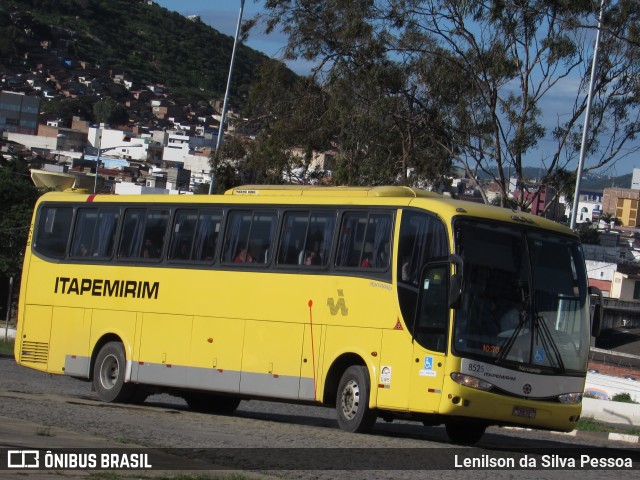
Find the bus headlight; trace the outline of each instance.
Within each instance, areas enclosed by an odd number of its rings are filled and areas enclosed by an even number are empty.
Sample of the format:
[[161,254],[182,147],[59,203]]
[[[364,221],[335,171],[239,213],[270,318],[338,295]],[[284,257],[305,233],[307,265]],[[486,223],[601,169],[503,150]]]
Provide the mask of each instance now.
[[558,400],[562,403],[569,404],[576,404],[581,402],[583,396],[582,393],[571,393],[567,394],[563,394],[558,396]]
[[494,386],[488,382],[487,382],[476,377],[460,373],[451,373],[451,378],[457,383],[464,386],[485,391],[490,391]]

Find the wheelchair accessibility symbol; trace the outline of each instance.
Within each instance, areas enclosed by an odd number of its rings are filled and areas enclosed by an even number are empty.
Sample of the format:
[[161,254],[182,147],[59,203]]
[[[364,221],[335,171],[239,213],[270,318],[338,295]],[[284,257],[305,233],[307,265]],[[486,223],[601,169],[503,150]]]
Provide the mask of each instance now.
[[429,356],[425,356],[424,361],[424,369],[427,370],[432,370],[433,368],[433,357]]
[[436,377],[437,375],[437,371],[433,369],[433,360],[434,360],[432,356],[425,356],[424,359],[423,365],[423,369],[422,369],[418,372],[420,376],[425,377]]

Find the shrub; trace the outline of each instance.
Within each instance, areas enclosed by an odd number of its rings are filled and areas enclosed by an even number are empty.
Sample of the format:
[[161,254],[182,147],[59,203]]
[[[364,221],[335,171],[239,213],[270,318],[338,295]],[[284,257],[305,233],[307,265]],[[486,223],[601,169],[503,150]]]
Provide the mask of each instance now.
[[639,402],[634,401],[629,393],[617,393],[619,394],[615,394],[612,398],[612,401],[622,402],[627,403],[631,403],[635,404]]

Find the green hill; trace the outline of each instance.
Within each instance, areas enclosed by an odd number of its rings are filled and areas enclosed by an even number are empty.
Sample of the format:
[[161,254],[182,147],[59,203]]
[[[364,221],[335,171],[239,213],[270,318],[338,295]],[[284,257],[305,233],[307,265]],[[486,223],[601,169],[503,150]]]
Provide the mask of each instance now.
[[[234,38],[222,34],[198,20],[190,20],[179,14],[143,0],[0,0],[0,61],[5,70],[12,70],[24,63],[25,55],[38,56],[53,55],[60,62],[62,58],[89,62],[114,71],[126,72],[143,85],[148,82],[162,83],[173,92],[186,98],[208,100],[222,97],[225,89]],[[269,58],[263,54],[242,45],[237,51],[232,96],[238,100],[246,94],[257,66]],[[43,48],[43,42],[48,42],[49,48]]]

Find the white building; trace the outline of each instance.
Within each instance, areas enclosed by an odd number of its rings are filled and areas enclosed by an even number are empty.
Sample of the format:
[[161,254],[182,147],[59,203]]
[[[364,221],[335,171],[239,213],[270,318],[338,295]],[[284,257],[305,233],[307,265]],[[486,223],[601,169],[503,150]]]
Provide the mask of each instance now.
[[632,176],[631,189],[633,189],[640,190],[640,168],[634,168],[633,171]]
[[[594,222],[594,220],[599,218],[602,212],[602,202],[584,201],[578,201],[578,208],[577,212],[576,223]],[[569,204],[566,204],[565,211],[565,217],[570,218],[572,212]]]
[[[130,157],[132,160],[147,161],[147,155],[148,143],[142,138],[133,137],[131,133],[119,130],[109,128],[103,123],[99,127],[91,126],[88,133],[88,141],[94,148],[109,149],[109,152],[104,154],[114,156]],[[140,146],[128,146],[128,144]]]
[[609,297],[611,293],[611,289],[617,269],[617,263],[591,260],[585,260],[585,264],[589,280],[589,284],[598,287],[603,293],[604,297]]
[[178,190],[163,188],[150,187],[141,185],[134,184],[129,182],[124,182],[120,183],[115,183],[115,193],[121,195],[150,194],[192,194],[191,192],[187,192]]
[[209,155],[187,155],[183,157],[183,167],[191,171],[191,187],[193,188],[198,185],[204,183],[210,183],[211,169],[209,162]]
[[168,133],[167,142],[163,150],[163,160],[167,161],[180,162],[184,162],[184,157],[190,155],[190,148],[189,144],[190,138],[189,136],[175,133]]

